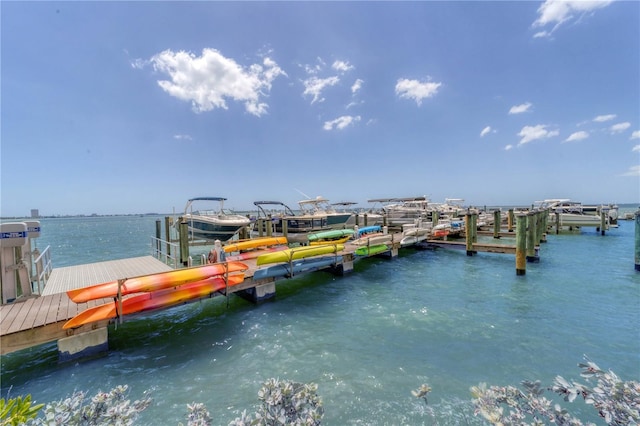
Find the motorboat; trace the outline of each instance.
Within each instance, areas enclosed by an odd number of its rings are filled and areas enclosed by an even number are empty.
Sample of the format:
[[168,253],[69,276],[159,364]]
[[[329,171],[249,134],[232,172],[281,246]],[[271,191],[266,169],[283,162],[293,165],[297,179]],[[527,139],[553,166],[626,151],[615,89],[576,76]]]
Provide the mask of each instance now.
[[328,224],[327,214],[318,213],[310,213],[303,211],[297,215],[289,206],[282,202],[278,201],[255,201],[254,204],[258,209],[257,215],[254,219],[254,230],[260,232],[260,225],[263,233],[268,233],[266,226],[271,225],[271,233],[283,233],[285,225],[287,233],[302,233],[319,231],[331,229]]
[[[549,225],[554,226],[558,225],[562,227],[600,227],[602,223],[600,212],[600,208],[586,207],[579,202],[573,201],[569,199],[547,199],[534,202],[534,208],[549,210]],[[605,216],[606,226],[609,224],[609,216]]]
[[[248,217],[233,212],[224,208],[224,202],[227,198],[219,197],[196,197],[188,200],[184,210],[183,219],[188,225],[189,238],[196,240],[204,239],[213,241],[218,240],[222,242],[229,240],[244,227],[249,225],[251,221]],[[177,221],[176,226],[179,226],[180,221]],[[208,207],[212,205],[216,207]]]
[[401,227],[402,225],[414,223],[417,219],[425,221],[430,220],[431,210],[429,206],[429,200],[425,197],[408,197],[404,198],[395,198],[377,199],[367,200],[371,203],[382,203],[381,211],[387,219],[388,226],[394,227]]
[[343,229],[347,227],[346,223],[354,216],[354,212],[338,211],[329,203],[329,200],[321,196],[317,196],[316,198],[302,200],[298,202],[302,217],[326,217],[326,224],[329,229]]

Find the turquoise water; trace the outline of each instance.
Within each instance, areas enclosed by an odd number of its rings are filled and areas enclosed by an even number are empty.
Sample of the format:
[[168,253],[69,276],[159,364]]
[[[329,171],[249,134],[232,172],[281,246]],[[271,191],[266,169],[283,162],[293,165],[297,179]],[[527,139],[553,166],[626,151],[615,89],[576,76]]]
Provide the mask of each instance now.
[[[277,283],[277,300],[256,306],[236,297],[209,300],[134,319],[110,331],[110,353],[97,359],[59,365],[55,343],[2,357],[2,396],[30,393],[40,403],[62,398],[79,389],[91,394],[127,383],[134,399],[149,389],[155,403],[141,415],[139,424],[152,425],[186,423],[186,403],[203,401],[213,416],[215,425],[225,425],[243,410],[253,410],[261,383],[271,377],[317,383],[325,405],[324,425],[395,425],[434,424],[423,403],[410,394],[424,382],[432,386],[429,403],[442,413],[460,400],[470,400],[469,388],[481,382],[498,385],[519,384],[522,379],[539,380],[549,386],[556,375],[580,381],[578,365],[585,354],[603,368],[612,370],[624,380],[640,380],[640,274],[634,271],[634,221],[621,221],[619,228],[610,230],[604,237],[592,229],[579,234],[550,235],[541,248],[541,263],[527,265],[526,276],[516,276],[514,255],[481,254],[469,258],[464,251],[402,249],[397,259],[368,259],[357,262],[353,273],[341,278],[322,271]],[[149,254],[150,238],[155,232],[155,216],[90,218],[43,219],[39,249],[51,244],[54,267]],[[582,402],[568,407],[582,409]],[[445,413],[438,423],[447,424]]]

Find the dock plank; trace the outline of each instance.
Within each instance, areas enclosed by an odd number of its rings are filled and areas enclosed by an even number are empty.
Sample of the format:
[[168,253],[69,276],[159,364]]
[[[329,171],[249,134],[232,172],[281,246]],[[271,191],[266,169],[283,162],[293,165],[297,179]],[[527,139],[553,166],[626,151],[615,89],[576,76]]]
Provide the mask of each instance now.
[[9,328],[8,327],[7,333],[12,333],[21,330],[22,325],[27,317],[30,310],[35,301],[34,297],[22,302],[18,302],[20,307],[14,320]]
[[63,293],[57,293],[47,297],[51,297],[50,308],[48,311],[45,321],[45,324],[55,323],[57,320],[59,303]]

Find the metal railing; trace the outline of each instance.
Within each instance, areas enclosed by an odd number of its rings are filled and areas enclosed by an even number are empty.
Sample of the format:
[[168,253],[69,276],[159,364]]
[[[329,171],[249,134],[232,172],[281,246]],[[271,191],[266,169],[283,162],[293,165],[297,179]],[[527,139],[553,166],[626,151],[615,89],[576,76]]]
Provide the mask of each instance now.
[[53,268],[52,265],[50,253],[50,246],[47,246],[42,253],[38,255],[34,261],[35,266],[36,270],[36,276],[34,281],[37,285],[37,293],[41,295],[48,279],[51,274]]
[[166,264],[174,268],[178,268],[180,266],[179,255],[179,244],[174,243],[155,237],[151,237],[151,247],[152,255],[157,259],[162,261]]

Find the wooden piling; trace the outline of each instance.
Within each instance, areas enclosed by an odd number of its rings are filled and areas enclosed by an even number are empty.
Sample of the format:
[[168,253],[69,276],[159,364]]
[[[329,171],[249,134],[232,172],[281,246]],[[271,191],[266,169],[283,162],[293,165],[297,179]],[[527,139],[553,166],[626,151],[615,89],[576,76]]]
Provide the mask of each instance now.
[[172,218],[166,215],[165,220],[165,234],[166,248],[167,256],[169,256],[170,258],[171,252],[171,230]]
[[635,214],[635,270],[640,272],[640,208]]
[[526,214],[518,214],[516,218],[516,275],[520,276],[526,274],[526,221],[527,217]]
[[498,239],[500,238],[501,220],[501,214],[500,210],[494,210],[494,232],[493,237],[494,239]]
[[603,208],[600,212],[601,220],[600,229],[602,237],[603,236],[605,235],[606,223],[606,219],[608,212],[607,210]]
[[526,230],[526,261],[532,263],[538,263],[539,259],[537,251],[537,245],[536,238],[537,234],[536,225],[536,212],[530,212],[526,217],[526,221],[527,225]]
[[180,252],[180,261],[184,266],[188,266],[189,251],[188,230],[188,223],[183,219],[185,218],[180,218],[179,234]]
[[508,232],[513,232],[514,230],[514,221],[515,223],[514,209],[512,208],[508,210],[507,224],[508,228]]
[[265,222],[266,226],[266,234],[269,238],[270,237],[273,235],[273,223],[272,216],[273,215],[269,214],[267,216],[267,221]]
[[156,253],[160,253],[161,251],[161,241],[162,237],[161,232],[161,222],[158,218],[155,222],[155,238],[156,248],[155,246]]
[[466,248],[466,252],[467,256],[472,256],[477,253],[474,249],[473,245],[477,240],[477,214],[473,213],[467,213],[465,216],[465,226]]

